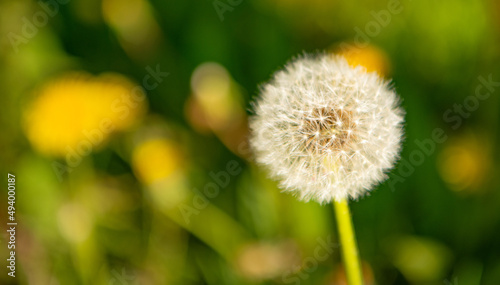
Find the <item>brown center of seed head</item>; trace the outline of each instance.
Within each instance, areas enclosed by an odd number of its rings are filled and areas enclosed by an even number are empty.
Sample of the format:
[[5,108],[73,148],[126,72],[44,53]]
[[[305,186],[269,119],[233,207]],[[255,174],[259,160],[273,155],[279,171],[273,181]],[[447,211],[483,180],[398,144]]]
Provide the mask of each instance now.
[[320,108],[317,108],[305,115],[303,123],[301,126],[300,131],[303,136],[303,141],[307,150],[312,152],[325,151],[340,151],[354,136],[354,131],[356,124],[352,118],[352,112],[333,108],[324,107]]

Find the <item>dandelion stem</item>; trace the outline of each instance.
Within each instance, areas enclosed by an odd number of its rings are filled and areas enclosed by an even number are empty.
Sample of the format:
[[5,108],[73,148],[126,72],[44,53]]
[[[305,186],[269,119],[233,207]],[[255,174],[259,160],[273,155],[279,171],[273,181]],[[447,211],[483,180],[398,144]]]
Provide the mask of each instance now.
[[348,282],[349,285],[363,285],[361,267],[358,252],[357,245],[352,223],[351,216],[347,200],[343,198],[343,200],[334,202],[334,206],[337,222],[339,235],[341,243],[342,253],[345,270]]

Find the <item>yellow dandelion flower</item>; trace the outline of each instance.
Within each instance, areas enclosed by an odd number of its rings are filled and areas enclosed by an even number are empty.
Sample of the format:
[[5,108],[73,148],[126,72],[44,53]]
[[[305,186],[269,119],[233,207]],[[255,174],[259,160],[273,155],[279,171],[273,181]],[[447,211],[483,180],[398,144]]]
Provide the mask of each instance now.
[[167,139],[159,138],[155,138],[143,142],[134,149],[132,157],[132,166],[139,180],[148,185],[150,185],[163,179],[167,178],[177,171],[182,164],[182,159],[177,145],[173,142]]
[[47,83],[40,89],[33,100],[24,111],[24,128],[27,138],[35,149],[43,154],[57,156],[64,156],[71,152],[82,152],[87,153],[95,147],[102,145],[113,131],[122,131],[132,126],[146,111],[145,96],[142,88],[121,75],[113,74],[107,74],[96,77],[80,72],[74,72],[63,76]]
[[359,66],[365,67],[367,72],[377,72],[381,76],[388,76],[390,69],[390,62],[386,53],[382,50],[372,45],[367,45],[362,47],[352,44],[346,44],[339,49],[337,53],[345,58],[349,64],[354,67]]

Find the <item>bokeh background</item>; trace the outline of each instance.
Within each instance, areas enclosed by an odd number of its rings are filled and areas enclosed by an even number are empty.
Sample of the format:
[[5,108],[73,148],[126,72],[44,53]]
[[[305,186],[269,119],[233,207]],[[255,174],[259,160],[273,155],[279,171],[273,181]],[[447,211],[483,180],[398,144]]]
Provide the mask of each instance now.
[[[0,0],[0,68],[1,104],[0,167],[2,177],[0,256],[0,284],[346,284],[338,248],[334,216],[331,206],[300,202],[288,194],[281,193],[274,182],[267,179],[265,171],[253,164],[246,140],[252,99],[258,95],[259,86],[297,54],[321,52],[344,54],[349,62],[391,79],[406,111],[406,136],[402,158],[387,180],[368,196],[351,203],[366,284],[415,284],[500,285],[500,186],[499,144],[500,102],[500,4],[494,0],[475,1],[469,0],[358,0],[354,1],[300,0],[62,0],[56,1]],[[7,173],[16,174],[16,278],[7,275]],[[440,133],[438,141],[432,140],[434,131]]]

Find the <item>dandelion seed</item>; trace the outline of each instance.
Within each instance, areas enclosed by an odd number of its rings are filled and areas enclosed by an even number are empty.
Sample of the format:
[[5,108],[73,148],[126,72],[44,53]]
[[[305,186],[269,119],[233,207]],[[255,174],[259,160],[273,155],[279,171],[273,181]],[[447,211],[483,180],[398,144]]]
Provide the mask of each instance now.
[[255,115],[251,120],[250,125],[252,132],[251,145],[254,150],[257,162],[267,166],[272,177],[280,181],[280,186],[286,191],[296,195],[303,201],[315,200],[322,203],[360,197],[387,178],[386,172],[392,168],[399,155],[403,132],[402,127],[404,112],[399,106],[399,98],[386,81],[375,73],[366,73],[362,67],[351,67],[343,57],[319,56],[304,56],[292,61],[281,71],[277,72],[271,82],[262,87],[261,96],[255,103]]

